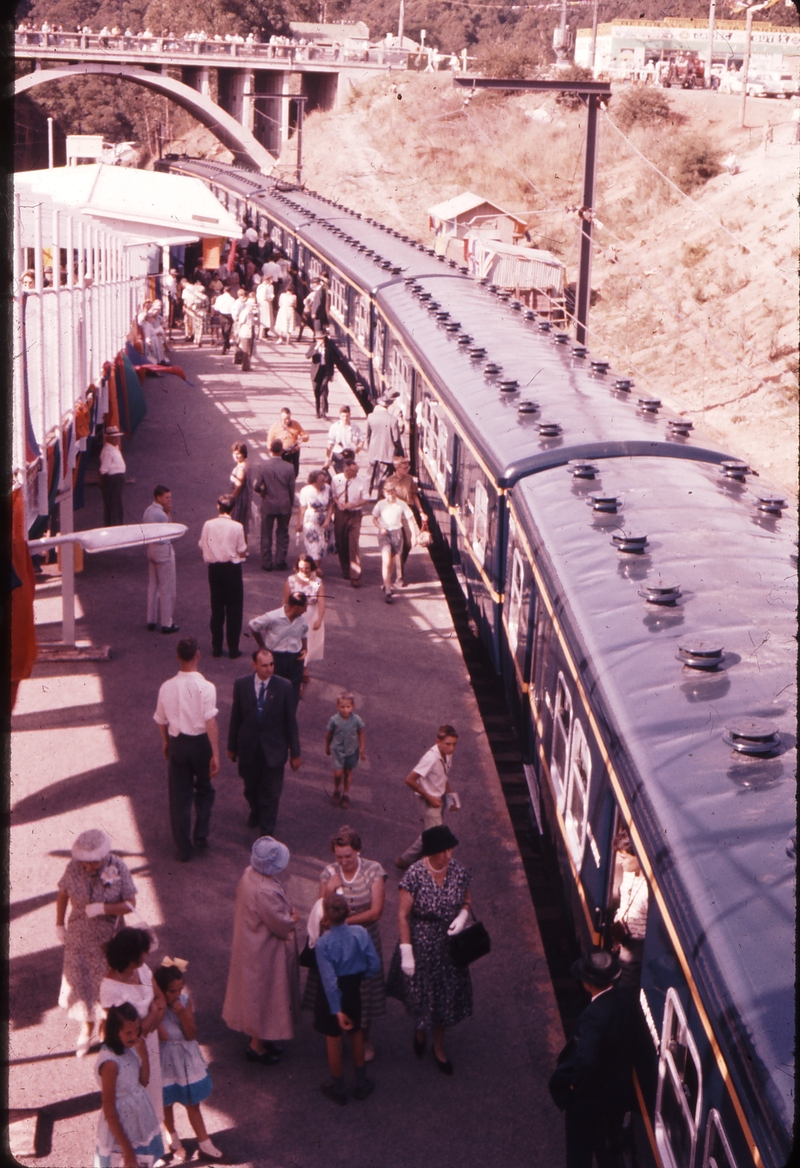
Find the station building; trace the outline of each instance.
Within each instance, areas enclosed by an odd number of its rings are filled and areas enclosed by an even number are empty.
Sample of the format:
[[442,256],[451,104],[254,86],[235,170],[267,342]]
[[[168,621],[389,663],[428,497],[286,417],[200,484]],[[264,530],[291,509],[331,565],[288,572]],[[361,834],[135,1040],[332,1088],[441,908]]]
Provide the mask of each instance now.
[[[673,53],[695,52],[705,56],[708,44],[708,21],[682,18],[666,18],[659,23],[646,20],[618,19],[597,26],[594,74],[629,75]],[[781,26],[768,23],[757,23],[752,26],[750,73],[778,71],[800,77],[800,25]],[[742,67],[745,54],[746,24],[745,20],[718,20],[715,24],[711,64],[728,69]],[[588,68],[591,64],[591,28],[580,28],[576,34],[574,59],[576,64]]]

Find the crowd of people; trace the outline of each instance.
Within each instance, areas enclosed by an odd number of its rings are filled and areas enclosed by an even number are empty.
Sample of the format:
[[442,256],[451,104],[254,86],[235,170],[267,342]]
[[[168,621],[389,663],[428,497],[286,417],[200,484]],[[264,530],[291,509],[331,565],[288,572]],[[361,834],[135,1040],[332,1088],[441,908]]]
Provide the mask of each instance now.
[[[221,1016],[230,1028],[248,1037],[243,1056],[258,1067],[279,1064],[305,1007],[324,1040],[330,1076],[321,1091],[335,1106],[367,1099],[375,1089],[373,1032],[390,995],[402,1002],[413,1023],[410,1048],[448,1077],[455,1071],[445,1047],[446,1031],[473,1014],[470,967],[455,960],[452,941],[469,926],[471,875],[453,854],[459,842],[448,821],[461,802],[450,783],[459,732],[446,722],[404,781],[416,797],[421,831],[393,863],[400,873],[396,943],[386,971],[380,929],[388,876],[383,863],[363,856],[360,831],[346,823],[330,837],[332,859],[319,874],[319,896],[308,918],[302,950],[300,917],[279,877],[291,860],[288,848],[276,838],[286,763],[296,772],[303,762],[297,712],[312,662],[324,658],[324,558],[335,550],[344,579],[357,588],[363,583],[359,539],[365,506],[377,528],[385,600],[392,603],[394,584],[404,585],[405,559],[427,526],[391,394],[377,403],[363,432],[345,405],[329,429],[323,466],[312,469],[295,499],[301,452],[309,434],[285,406],[266,436],[270,456],[252,469],[246,443],[233,443],[229,488],[217,498],[217,515],[205,522],[198,545],[209,576],[211,655],[239,658],[245,599],[242,571],[256,499],[260,499],[260,561],[263,571],[287,571],[281,604],[247,622],[254,641],[252,667],[233,683],[230,720],[221,746],[216,686],[200,672],[201,650],[193,635],[177,643],[178,671],[159,688],[154,715],[167,765],[169,819],[178,861],[186,863],[209,848],[222,748],[241,778],[249,828],[257,834],[236,891],[230,964]],[[212,1091],[211,1076],[197,1042],[198,1029],[181,959],[166,957],[155,970],[147,964],[154,936],[136,914],[136,886],[105,832],[94,828],[77,837],[56,898],[56,927],[65,948],[60,1005],[82,1024],[76,1052],[82,1058],[102,1038],[96,1069],[102,1100],[94,1163],[132,1168],[143,1157],[188,1156],[176,1129],[174,1105],[184,1106],[203,1159],[223,1157],[206,1130],[200,1106]],[[553,1099],[566,1109],[570,1168],[589,1168],[593,1152],[616,1159],[627,1096],[629,993],[639,965],[648,890],[628,837],[614,841],[624,873],[615,925],[616,954],[590,953],[574,971],[593,997],[581,1024],[592,1039],[565,1050],[551,1084]],[[332,806],[348,811],[357,768],[366,758],[366,728],[352,693],[344,689],[316,732],[333,769]],[[148,545],[147,628],[175,634],[176,588],[174,546],[166,541]],[[156,360],[163,331],[159,302],[147,302],[138,317],[142,338]],[[157,483],[143,521],[164,524],[172,520],[172,491]],[[125,477],[116,433],[106,431],[104,478]],[[325,299],[324,293],[308,311],[316,345],[328,335],[317,314]],[[343,1057],[344,1035],[349,1037],[356,1083],[347,1091]],[[608,1083],[602,1075],[607,1042],[614,1042],[615,1071]],[[293,514],[299,553],[289,573],[288,556]],[[104,487],[116,508],[122,495],[109,480]],[[357,465],[363,452],[369,464],[369,477]],[[300,969],[309,971],[302,994]]]

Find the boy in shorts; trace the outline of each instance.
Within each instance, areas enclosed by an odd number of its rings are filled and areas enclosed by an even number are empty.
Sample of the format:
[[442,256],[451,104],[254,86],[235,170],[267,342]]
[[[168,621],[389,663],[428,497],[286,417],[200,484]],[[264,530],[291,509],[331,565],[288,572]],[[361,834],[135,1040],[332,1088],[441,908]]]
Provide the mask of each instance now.
[[360,925],[346,925],[349,909],[341,889],[325,894],[322,927],[328,929],[320,935],[314,950],[320,981],[315,1006],[314,1028],[326,1036],[328,1060],[333,1082],[322,1087],[322,1093],[341,1106],[347,1102],[342,1065],[342,1031],[349,1031],[356,1076],[355,1099],[364,1100],[373,1092],[375,1083],[367,1078],[364,1051],[364,1034],[361,1028],[361,982],[364,977],[374,976],[380,971],[381,963],[367,930]]
[[352,773],[360,759],[365,761],[365,747],[364,724],[361,718],[354,714],[354,697],[352,693],[341,693],[337,699],[337,713],[330,718],[325,739],[325,754],[334,757],[334,792],[332,798],[334,804],[345,809],[350,806],[349,793]]

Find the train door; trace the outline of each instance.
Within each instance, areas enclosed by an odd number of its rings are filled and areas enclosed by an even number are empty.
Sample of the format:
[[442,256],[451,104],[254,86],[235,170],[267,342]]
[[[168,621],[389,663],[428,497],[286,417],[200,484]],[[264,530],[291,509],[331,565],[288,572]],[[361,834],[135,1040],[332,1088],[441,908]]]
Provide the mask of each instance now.
[[675,989],[671,987],[667,992],[660,1046],[654,1128],[656,1141],[664,1168],[690,1168],[694,1163],[702,1108],[703,1084],[701,1061],[696,1045],[688,1024],[686,1012]]
[[417,449],[419,455],[418,470],[419,481],[429,505],[438,532],[447,547],[452,550],[452,538],[449,505],[450,480],[453,472],[453,459],[455,455],[454,434],[445,417],[442,405],[425,386],[421,385],[416,409]]
[[506,585],[503,604],[503,636],[501,648],[502,671],[508,700],[516,726],[524,726],[529,722],[526,709],[530,658],[532,603],[532,575],[526,551],[520,540],[516,523],[510,514],[505,573]]

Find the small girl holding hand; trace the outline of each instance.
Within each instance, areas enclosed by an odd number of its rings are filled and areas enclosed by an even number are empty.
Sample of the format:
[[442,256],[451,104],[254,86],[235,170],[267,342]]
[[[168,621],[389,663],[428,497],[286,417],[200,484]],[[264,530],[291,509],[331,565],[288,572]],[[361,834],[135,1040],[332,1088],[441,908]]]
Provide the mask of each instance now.
[[333,803],[346,809],[350,806],[349,793],[352,774],[360,759],[365,760],[365,748],[364,723],[360,717],[354,714],[355,699],[352,693],[341,693],[337,699],[337,713],[330,718],[325,740],[325,753],[334,759],[334,784]]
[[173,1105],[178,1102],[185,1106],[189,1120],[198,1140],[199,1150],[206,1158],[217,1159],[224,1155],[212,1142],[206,1130],[199,1104],[210,1095],[212,1088],[211,1076],[196,1040],[196,1026],[191,999],[185,988],[184,971],[186,963],[175,964],[167,957],[154,974],[154,979],[163,993],[167,1003],[167,1011],[158,1027],[163,1085],[164,1119],[172,1150],[182,1162],[187,1159],[187,1153],[176,1132]]
[[141,1035],[141,1024],[135,1007],[128,1002],[109,1008],[105,1022],[104,1041],[97,1060],[95,1072],[101,1087],[102,1107],[97,1133],[95,1168],[107,1168],[121,1164],[123,1168],[135,1168],[143,1161],[152,1164],[163,1156],[164,1150],[158,1119],[145,1089],[149,1080],[149,1065],[146,1045]]

